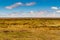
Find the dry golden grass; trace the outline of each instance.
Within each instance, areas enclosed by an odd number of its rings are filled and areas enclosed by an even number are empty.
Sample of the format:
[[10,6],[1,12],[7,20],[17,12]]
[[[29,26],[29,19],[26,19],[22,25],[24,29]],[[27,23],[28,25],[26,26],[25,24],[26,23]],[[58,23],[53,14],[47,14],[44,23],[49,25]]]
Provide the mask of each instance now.
[[35,18],[22,18],[24,19],[20,18],[21,19],[17,18],[19,19],[0,19],[0,40],[60,40],[60,19],[49,19]]

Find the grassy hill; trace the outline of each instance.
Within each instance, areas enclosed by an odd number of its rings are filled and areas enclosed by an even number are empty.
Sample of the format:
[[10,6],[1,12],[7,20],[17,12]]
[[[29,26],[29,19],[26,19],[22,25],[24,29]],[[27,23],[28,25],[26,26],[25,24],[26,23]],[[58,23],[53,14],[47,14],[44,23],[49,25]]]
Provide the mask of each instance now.
[[60,40],[60,19],[58,18],[0,18],[0,40]]

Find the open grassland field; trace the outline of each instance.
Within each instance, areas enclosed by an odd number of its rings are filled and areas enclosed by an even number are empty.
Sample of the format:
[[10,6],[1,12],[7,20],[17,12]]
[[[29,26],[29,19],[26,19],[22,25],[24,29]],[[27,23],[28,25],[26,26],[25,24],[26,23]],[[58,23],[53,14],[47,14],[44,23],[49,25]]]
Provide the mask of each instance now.
[[10,18],[4,19],[6,18],[0,18],[0,40],[60,40],[60,19],[59,19],[53,18],[55,19],[51,18],[12,18],[8,19]]

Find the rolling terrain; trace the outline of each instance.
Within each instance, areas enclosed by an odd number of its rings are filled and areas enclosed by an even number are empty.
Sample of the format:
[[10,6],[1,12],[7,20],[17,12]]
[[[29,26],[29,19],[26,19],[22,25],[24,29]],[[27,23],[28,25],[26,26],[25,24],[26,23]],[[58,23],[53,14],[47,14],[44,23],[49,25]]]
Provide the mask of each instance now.
[[0,40],[60,40],[60,19],[58,18],[0,18]]

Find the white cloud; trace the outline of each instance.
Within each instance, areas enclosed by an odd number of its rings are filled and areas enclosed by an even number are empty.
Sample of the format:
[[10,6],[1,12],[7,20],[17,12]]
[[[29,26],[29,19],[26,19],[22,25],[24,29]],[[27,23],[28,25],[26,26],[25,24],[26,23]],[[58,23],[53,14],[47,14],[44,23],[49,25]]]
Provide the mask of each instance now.
[[56,10],[60,9],[57,7],[51,7],[51,9]]
[[12,9],[12,7],[8,6],[4,8],[8,9]]
[[7,9],[11,9],[15,8],[19,6],[31,6],[37,4],[35,2],[25,3],[25,4],[21,2],[18,2],[9,6],[4,7]]
[[55,11],[58,13],[60,13],[60,10]]
[[20,2],[18,2],[9,6],[4,7],[7,9],[12,9],[16,7],[24,5]]
[[51,9],[55,9],[53,11],[57,12],[55,13],[60,13],[60,8],[58,7],[51,7]]
[[32,2],[24,4],[27,6],[31,6],[37,4],[35,2]]
[[31,14],[36,13],[34,11],[30,11],[29,14]]

